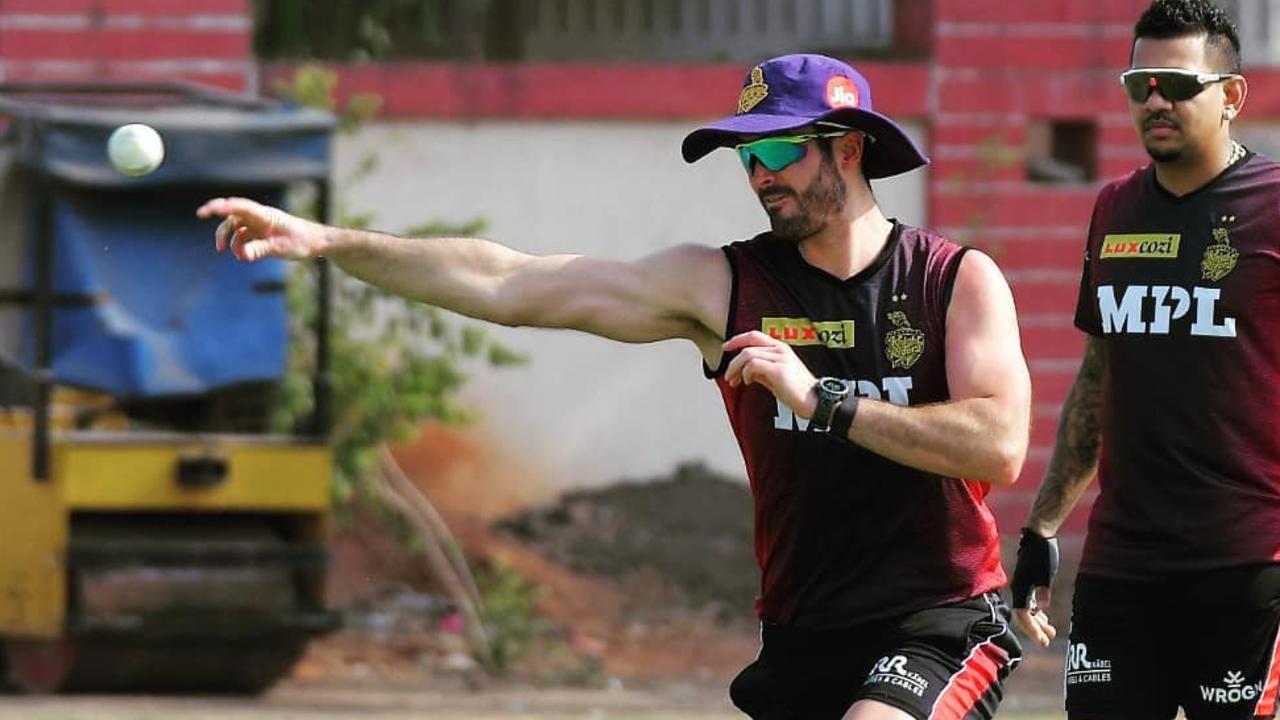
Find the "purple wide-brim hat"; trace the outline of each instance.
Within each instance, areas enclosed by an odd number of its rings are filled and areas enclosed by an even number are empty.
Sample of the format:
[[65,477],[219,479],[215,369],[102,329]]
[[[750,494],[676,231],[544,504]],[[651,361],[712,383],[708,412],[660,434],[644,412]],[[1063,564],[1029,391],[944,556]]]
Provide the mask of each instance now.
[[689,134],[682,142],[682,154],[686,162],[695,162],[717,148],[740,144],[744,135],[773,135],[815,124],[840,126],[866,132],[873,140],[864,149],[863,172],[868,179],[884,178],[904,173],[926,165],[930,161],[900,126],[888,117],[873,110],[870,86],[862,75],[845,63],[822,55],[798,54],[773,58],[752,69],[745,79],[736,114],[716,121]]

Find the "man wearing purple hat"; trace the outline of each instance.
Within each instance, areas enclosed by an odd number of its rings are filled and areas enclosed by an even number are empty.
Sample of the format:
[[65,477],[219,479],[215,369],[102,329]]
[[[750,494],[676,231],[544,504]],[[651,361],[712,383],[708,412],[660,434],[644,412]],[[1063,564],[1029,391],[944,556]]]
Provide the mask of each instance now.
[[689,163],[722,146],[737,152],[772,230],[718,249],[698,245],[678,246],[629,263],[568,255],[533,257],[478,238],[407,239],[316,224],[242,198],[214,198],[197,210],[200,217],[220,217],[215,246],[242,259],[328,257],[352,275],[391,291],[467,315],[507,325],[571,328],[630,343],[683,338],[697,345],[723,399],[744,456],[755,504],[755,549],[763,576],[756,608],[762,624],[760,655],[732,682],[732,700],[753,718],[954,719],[991,716],[1002,695],[1002,682],[1021,656],[997,590],[1004,584],[995,525],[983,498],[992,485],[1010,485],[1019,474],[1028,443],[1030,391],[1010,290],[992,260],[923,230],[883,217],[867,181],[908,172],[928,161],[896,123],[873,110],[870,87],[860,74],[842,62],[818,55],[790,55],[769,60],[748,71],[734,115],[692,132],[681,147]]

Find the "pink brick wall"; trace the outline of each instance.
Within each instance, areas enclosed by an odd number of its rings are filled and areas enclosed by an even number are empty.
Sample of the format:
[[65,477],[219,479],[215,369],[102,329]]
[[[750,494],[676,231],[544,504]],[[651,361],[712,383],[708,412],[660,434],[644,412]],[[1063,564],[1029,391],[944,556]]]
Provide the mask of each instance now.
[[[1132,25],[1148,0],[1118,0],[1108,3],[1081,3],[1068,0],[1016,3],[1003,0],[937,0],[935,10],[936,106],[933,113],[933,173],[931,177],[930,222],[942,232],[984,248],[996,258],[1010,280],[1019,309],[1025,351],[1032,370],[1034,395],[1032,450],[1018,486],[992,493],[990,499],[1003,531],[1012,538],[1022,524],[1048,460],[1062,400],[1073,379],[1083,346],[1083,335],[1071,325],[1083,242],[1092,205],[1099,183],[1147,162],[1129,124],[1126,103],[1115,80],[1120,68],[1127,64]],[[1095,119],[1098,125],[1098,183],[1052,186],[1027,182],[1025,167],[1026,130],[1033,121]],[[1064,529],[1074,550],[1086,518],[1091,494],[1077,509]]]
[[80,81],[102,79],[187,79],[240,91],[256,91],[258,73],[252,54],[252,15],[249,0],[4,0],[0,2],[0,77],[6,82],[39,81]]

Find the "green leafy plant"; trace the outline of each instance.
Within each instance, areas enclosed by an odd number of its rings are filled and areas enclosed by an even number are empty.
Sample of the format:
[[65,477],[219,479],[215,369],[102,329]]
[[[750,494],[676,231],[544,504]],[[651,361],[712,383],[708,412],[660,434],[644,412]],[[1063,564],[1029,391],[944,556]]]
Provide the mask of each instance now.
[[482,601],[481,618],[489,638],[489,656],[481,659],[487,671],[496,674],[507,674],[512,668],[513,664],[526,655],[534,643],[551,637],[557,630],[555,625],[537,613],[536,604],[540,590],[500,560],[483,567],[475,574]]
[[[467,380],[466,365],[506,366],[525,362],[525,357],[497,342],[484,328],[459,322],[439,309],[398,297],[335,271],[331,306],[330,369],[334,426],[331,438],[335,462],[334,495],[340,509],[354,499],[375,497],[365,480],[377,471],[380,445],[411,440],[426,419],[456,424],[471,421],[475,413],[457,402],[456,393]],[[288,289],[291,346],[290,363],[273,417],[274,430],[293,431],[313,413],[314,399],[311,381],[316,353],[315,321],[317,310],[312,265],[293,267]],[[376,97],[357,97],[340,109],[335,100],[336,74],[316,67],[304,67],[279,93],[300,104],[337,112],[341,132],[353,132],[371,117],[380,103]],[[477,235],[486,229],[482,219],[458,225],[426,223],[406,229],[408,235]],[[339,199],[334,203],[338,225],[365,229],[376,219],[370,213],[351,213]],[[347,184],[357,183],[376,168],[376,156],[361,161]]]
[[[333,415],[334,493],[340,512],[355,501],[380,513],[406,544],[421,542],[450,543],[451,537],[422,537],[403,514],[385,506],[376,484],[385,443],[411,440],[426,419],[456,424],[474,420],[475,412],[457,402],[456,391],[467,381],[466,366],[507,366],[525,362],[525,357],[496,341],[481,327],[460,322],[439,309],[398,297],[339,273],[333,275],[330,347]],[[536,588],[504,564],[486,566],[475,580],[479,603],[455,596],[460,607],[478,605],[480,631],[472,651],[488,673],[503,674],[528,651],[531,643],[543,641],[556,627],[535,612]],[[290,365],[273,422],[278,430],[292,429],[312,415],[314,398],[311,381],[316,357],[314,267],[302,264],[293,269],[288,289],[291,342]],[[301,104],[337,112],[341,132],[354,132],[377,110],[378,98],[360,96],[341,108],[335,103],[336,75],[320,68],[305,67],[279,93]],[[486,223],[477,219],[457,225],[428,221],[403,230],[410,237],[483,234]],[[338,198],[337,224],[362,229],[376,220],[371,214],[351,213]],[[376,156],[361,160],[345,184],[357,183],[376,169]]]

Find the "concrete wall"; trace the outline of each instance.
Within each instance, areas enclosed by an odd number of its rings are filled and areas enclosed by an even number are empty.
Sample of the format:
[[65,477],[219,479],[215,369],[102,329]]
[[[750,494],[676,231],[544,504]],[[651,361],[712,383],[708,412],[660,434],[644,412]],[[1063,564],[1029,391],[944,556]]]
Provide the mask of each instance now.
[[[713,245],[751,236],[768,225],[734,154],[722,151],[691,167],[678,156],[679,141],[693,122],[410,122],[377,124],[339,140],[336,153],[340,203],[349,210],[374,212],[378,228],[396,232],[427,220],[463,222],[479,217],[489,221],[489,238],[534,254],[572,252],[630,260],[679,242]],[[699,354],[691,343],[669,342],[646,346],[628,346],[572,332],[493,327],[496,336],[532,358],[527,367],[477,371],[464,394],[484,412],[480,431],[500,442],[502,452],[558,486],[569,487],[667,473],[681,460],[700,460],[739,477],[746,475],[714,384],[702,378]],[[885,211],[911,223],[923,223],[927,172],[875,184]],[[374,173],[355,183],[342,182],[371,152],[379,159]],[[924,133],[918,126],[911,130],[919,141]]]

